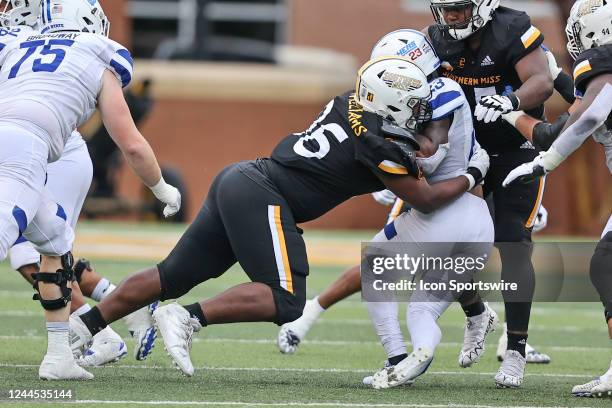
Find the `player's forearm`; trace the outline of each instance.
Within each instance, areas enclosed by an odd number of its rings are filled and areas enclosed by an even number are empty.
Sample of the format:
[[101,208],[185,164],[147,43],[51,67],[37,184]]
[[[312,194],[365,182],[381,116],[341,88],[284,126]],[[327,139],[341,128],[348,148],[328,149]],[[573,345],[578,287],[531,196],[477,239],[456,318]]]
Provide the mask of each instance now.
[[431,185],[428,184],[424,179],[420,181],[419,186],[413,193],[400,198],[409,203],[415,209],[423,213],[430,213],[447,204],[467,191],[469,187],[469,182],[467,178],[462,175],[453,179],[447,180]]
[[149,187],[153,186],[159,182],[161,178],[161,171],[154,153],[151,146],[141,135],[139,139],[121,149],[131,169],[138,175],[145,185]]
[[533,109],[544,103],[553,93],[554,86],[552,78],[549,72],[545,72],[545,73],[533,75],[526,81],[523,84],[514,94],[519,98],[520,101],[519,110]]
[[[612,100],[612,85],[607,84],[601,91],[593,101],[588,108],[580,107],[570,118],[564,130],[550,148],[558,153],[564,160],[582,145],[587,138],[595,132],[599,127],[603,125],[612,110],[612,105],[608,102]],[[548,168],[546,170],[553,170]]]

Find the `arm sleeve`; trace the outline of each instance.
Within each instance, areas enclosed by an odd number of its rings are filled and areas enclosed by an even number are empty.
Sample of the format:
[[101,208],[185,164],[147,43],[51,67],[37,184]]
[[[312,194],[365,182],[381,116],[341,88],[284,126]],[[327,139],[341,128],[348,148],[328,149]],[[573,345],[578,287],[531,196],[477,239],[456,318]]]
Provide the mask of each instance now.
[[562,156],[566,158],[582,145],[587,138],[595,132],[599,127],[603,125],[612,111],[612,85],[606,84],[590,106],[583,113],[580,118],[562,133],[553,144],[551,147]]
[[548,150],[555,140],[557,139],[570,116],[567,112],[562,115],[553,123],[539,122],[534,128],[532,137],[534,144],[542,150]]

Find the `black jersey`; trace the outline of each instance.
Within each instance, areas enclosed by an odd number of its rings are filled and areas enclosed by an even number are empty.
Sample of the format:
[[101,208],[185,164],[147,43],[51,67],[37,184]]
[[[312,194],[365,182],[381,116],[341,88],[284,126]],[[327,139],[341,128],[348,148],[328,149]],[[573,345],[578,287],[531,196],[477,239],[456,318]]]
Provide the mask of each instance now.
[[[477,103],[483,96],[508,93],[520,88],[522,83],[515,69],[518,61],[539,47],[543,42],[544,38],[540,31],[532,25],[529,17],[526,13],[500,6],[495,12],[491,21],[482,29],[480,49],[475,54],[467,45],[467,41],[452,41],[447,34],[436,25],[429,26],[428,31],[434,47],[440,59],[449,63],[452,69],[443,71],[444,75],[460,83],[473,112]],[[518,130],[501,118],[495,122],[487,124],[474,120],[474,124],[477,140],[491,155],[518,148],[525,143],[525,139]],[[543,117],[544,107],[526,112],[539,119]]]
[[[612,44],[586,50],[579,55],[574,64],[574,82],[577,96],[582,97],[586,91],[589,83],[594,78],[603,74],[612,74]],[[612,114],[610,114],[606,122],[607,129],[612,129]]]
[[386,188],[375,173],[380,173],[403,176],[409,173],[409,168],[407,152],[398,145],[384,137],[382,117],[366,111],[355,101],[353,93],[348,92],[331,100],[309,129],[302,133],[289,135],[278,144],[271,155],[272,160],[262,162],[265,172],[272,180],[292,209],[297,222],[304,222],[318,217],[351,197],[381,190]]

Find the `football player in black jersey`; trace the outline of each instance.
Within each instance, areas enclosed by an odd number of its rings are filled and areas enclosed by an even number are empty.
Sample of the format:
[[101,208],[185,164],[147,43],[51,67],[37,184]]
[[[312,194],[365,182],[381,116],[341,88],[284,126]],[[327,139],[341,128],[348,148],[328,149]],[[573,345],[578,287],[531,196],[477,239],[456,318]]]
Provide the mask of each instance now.
[[[582,100],[568,120],[561,134],[548,150],[542,153],[534,160],[518,167],[510,173],[504,181],[505,187],[523,183],[530,183],[556,168],[590,136],[603,145],[605,150],[607,165],[612,174],[612,3],[601,0],[579,0],[573,5],[566,29],[568,40],[568,50],[575,60],[574,69],[574,81],[577,92],[583,95]],[[610,338],[612,338],[612,253],[612,215],[602,233],[601,239],[591,259],[590,270],[591,281],[597,290],[604,305]],[[610,369],[603,375],[590,382],[574,387],[572,393],[577,396],[612,396],[612,362]]]
[[[515,128],[501,118],[502,114],[521,109],[538,119],[543,116],[543,102],[552,95],[553,83],[545,53],[541,46],[544,37],[539,30],[531,24],[529,16],[522,12],[499,6],[500,0],[431,0],[431,9],[437,24],[430,26],[427,31],[435,49],[447,70],[442,74],[460,83],[475,114],[474,125],[478,142],[491,156],[491,170],[485,179],[484,192],[492,205],[496,242],[511,242],[516,244],[499,246],[502,263],[502,280],[517,283],[521,293],[521,300],[514,298],[515,293],[504,292],[508,333],[508,344],[503,363],[494,379],[498,387],[517,387],[522,384],[526,360],[525,353],[531,305],[525,298],[531,298],[534,288],[534,272],[530,257],[532,228],[542,196],[545,183],[515,186],[510,189],[502,189],[501,182],[511,169],[536,157],[538,152]],[[467,316],[486,316],[486,310],[476,293],[465,293],[462,302]]]
[[[415,65],[400,58],[383,58],[367,63],[359,72],[357,89],[365,93],[348,92],[331,100],[306,132],[289,135],[278,144],[270,158],[237,163],[226,167],[215,179],[201,211],[167,258],[156,266],[131,276],[92,310],[71,321],[74,348],[80,347],[108,324],[156,299],[177,299],[202,282],[221,275],[238,261],[251,281],[231,288],[213,298],[183,307],[175,303],[158,308],[154,313],[154,319],[170,356],[183,373],[191,376],[194,371],[189,354],[193,332],[207,325],[253,321],[269,321],[280,325],[299,318],[304,307],[306,277],[309,271],[305,246],[298,224],[317,218],[351,197],[388,188],[426,214],[453,200],[474,187],[488,169],[488,158],[483,149],[471,159],[467,174],[431,186],[421,177],[415,158],[416,141],[411,134],[432,117],[429,101],[431,91],[425,75]],[[378,69],[380,74],[361,84],[361,73],[368,69]],[[365,111],[359,100],[367,101],[374,111]]]

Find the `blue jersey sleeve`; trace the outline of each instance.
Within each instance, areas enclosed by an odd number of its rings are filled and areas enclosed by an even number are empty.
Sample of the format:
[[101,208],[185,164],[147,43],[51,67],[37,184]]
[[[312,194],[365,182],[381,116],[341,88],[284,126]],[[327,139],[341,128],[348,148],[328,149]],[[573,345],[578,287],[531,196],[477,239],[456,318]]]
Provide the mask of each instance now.
[[458,109],[462,107],[464,103],[467,103],[461,87],[453,80],[446,78],[439,78],[430,82],[430,86],[432,93],[430,104],[433,111],[432,121],[441,120],[450,116]]
[[130,53],[127,49],[123,48],[118,48],[111,54],[109,64],[109,68],[115,75],[120,82],[123,88],[124,87],[128,86],[132,79],[133,73],[133,60]]

